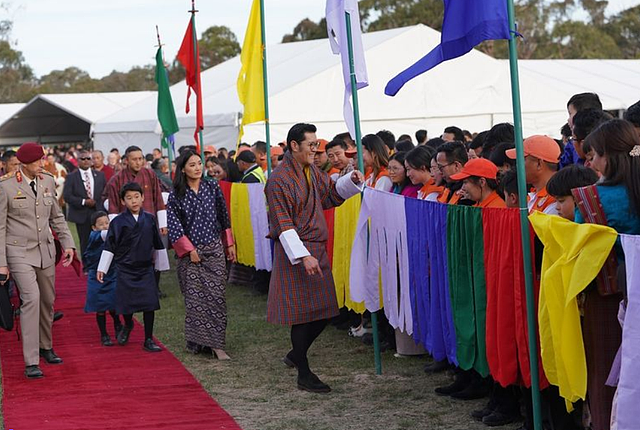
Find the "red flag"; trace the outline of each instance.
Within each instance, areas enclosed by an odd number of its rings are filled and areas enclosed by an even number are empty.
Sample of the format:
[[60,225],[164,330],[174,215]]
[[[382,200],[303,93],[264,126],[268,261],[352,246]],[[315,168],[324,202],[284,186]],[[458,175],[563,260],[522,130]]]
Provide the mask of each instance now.
[[[198,138],[198,132],[204,128],[202,101],[201,78],[200,80],[201,70],[199,48],[197,42],[197,38],[194,38],[194,31],[193,19],[191,19],[188,26],[181,46],[177,55],[178,61],[185,67],[186,73],[186,81],[188,88],[186,107],[186,114],[190,111],[189,99],[192,91],[196,94],[197,101],[196,114],[196,128],[194,136],[196,142],[197,152],[200,153],[200,144]],[[196,40],[196,45],[194,49],[194,39]]]

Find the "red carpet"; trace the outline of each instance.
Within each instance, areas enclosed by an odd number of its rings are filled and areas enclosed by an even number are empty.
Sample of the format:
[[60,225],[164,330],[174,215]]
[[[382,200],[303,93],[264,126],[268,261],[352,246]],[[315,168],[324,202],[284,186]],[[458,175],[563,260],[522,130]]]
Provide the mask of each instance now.
[[[0,350],[2,362],[3,408],[5,429],[24,430],[117,429],[240,429],[233,419],[213,400],[196,380],[170,352],[148,353],[142,350],[143,328],[137,324],[132,333],[129,344],[125,346],[102,347],[99,342],[99,335],[94,314],[84,314],[85,280],[78,278],[70,268],[64,269],[59,265],[56,282],[57,291],[56,310],[64,311],[65,317],[54,324],[54,350],[65,360],[63,365],[49,365],[40,360],[45,377],[38,380],[28,380],[23,376],[24,366],[21,344],[17,339],[15,331],[0,333]],[[113,336],[113,326],[108,316],[108,331]]]

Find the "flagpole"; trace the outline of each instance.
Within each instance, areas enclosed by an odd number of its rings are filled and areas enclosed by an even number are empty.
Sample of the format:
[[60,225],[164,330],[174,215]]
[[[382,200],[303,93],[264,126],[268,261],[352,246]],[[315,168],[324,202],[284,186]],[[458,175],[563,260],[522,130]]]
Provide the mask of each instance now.
[[[161,147],[166,146],[168,156],[169,168],[169,175],[173,180],[172,170],[171,172],[173,160],[173,148],[171,144],[168,140],[166,136],[164,136],[164,132],[162,132]],[[158,25],[156,25],[156,29],[158,45],[159,48],[162,49],[161,39],[160,38]],[[164,51],[162,51],[163,61],[163,67],[165,63],[164,58]],[[166,66],[164,72],[167,73]]]
[[263,91],[265,115],[266,150],[267,164],[267,173],[269,177],[272,170],[270,134],[270,119],[269,112],[268,89],[267,61],[266,38],[264,7],[264,0],[260,0],[260,10],[261,30],[262,52],[263,78]]
[[[192,35],[193,39],[194,61],[195,71],[196,69],[195,77],[194,88],[198,88],[198,81],[200,73],[198,53],[198,45],[196,27],[195,14],[199,11],[195,9],[195,0],[192,0],[192,8],[190,12],[192,16],[191,17]],[[203,132],[201,128],[199,131],[200,157],[201,157],[202,165],[204,166],[206,161],[204,157],[204,147]],[[202,91],[199,92],[201,93],[196,96],[202,97]]]
[[[345,12],[349,60],[352,98],[353,102],[353,108],[355,131],[355,138],[357,149],[358,170],[364,172],[363,154],[360,123],[360,119],[357,84],[354,61],[353,42],[350,13]],[[382,374],[381,362],[381,358],[378,329],[377,312],[371,312],[371,317],[374,352],[375,370],[378,375]]]
[[517,175],[523,255],[524,263],[524,273],[526,296],[529,352],[534,430],[542,430],[540,398],[537,330],[536,311],[533,281],[533,272],[531,260],[531,241],[528,217],[527,195],[525,169],[520,91],[518,67],[517,38],[517,32],[515,20],[514,0],[507,0],[508,13],[511,36],[509,40],[509,58],[511,77],[512,95],[516,152]]

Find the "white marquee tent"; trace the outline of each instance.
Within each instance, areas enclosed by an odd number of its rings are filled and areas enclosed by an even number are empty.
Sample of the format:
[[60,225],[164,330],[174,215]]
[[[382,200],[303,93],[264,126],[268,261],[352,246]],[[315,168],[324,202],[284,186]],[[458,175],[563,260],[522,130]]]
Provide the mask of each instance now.
[[36,96],[24,105],[14,105],[0,109],[0,114],[6,110],[7,114],[5,118],[0,117],[0,145],[18,145],[27,141],[37,141],[43,143],[61,143],[84,142],[90,141],[93,124],[100,119],[151,96],[154,92],[144,91],[138,92],[102,93],[68,94],[44,94]]
[[[383,92],[386,82],[398,72],[422,56],[439,43],[441,33],[422,25],[370,33],[363,35],[370,86],[359,92],[363,133],[375,132],[385,127],[397,133],[413,133],[420,128],[427,128],[432,136],[440,134],[444,127],[454,124],[473,131],[487,129],[496,123],[511,120],[511,98],[508,66],[476,50],[461,58],[445,63],[409,83],[395,98],[387,97]],[[342,114],[343,87],[340,59],[331,53],[327,39],[270,46],[268,50],[272,144],[283,139],[292,123],[303,121],[315,123],[319,128],[319,135],[328,138],[345,130]],[[242,110],[237,97],[236,82],[240,64],[238,56],[202,73],[205,120],[205,143],[232,148],[237,138],[237,127]],[[147,151],[158,146],[159,139],[156,115],[156,100],[154,96],[97,122],[93,132],[96,148],[106,149],[115,146],[137,144]],[[525,133],[556,133],[566,117],[565,103],[571,94],[560,89],[549,88],[533,74],[523,70],[521,78]],[[193,143],[194,117],[183,113],[187,85],[181,82],[171,88],[174,103],[182,129],[176,138],[177,146]],[[264,125],[255,124],[246,128],[245,141],[264,140]]]

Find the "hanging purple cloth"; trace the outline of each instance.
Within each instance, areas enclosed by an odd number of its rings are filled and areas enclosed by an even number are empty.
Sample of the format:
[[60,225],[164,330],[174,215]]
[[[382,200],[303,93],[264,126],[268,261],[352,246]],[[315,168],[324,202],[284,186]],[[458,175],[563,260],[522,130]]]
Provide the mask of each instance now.
[[422,344],[438,362],[446,358],[450,363],[457,365],[456,350],[456,339],[449,290],[447,263],[447,205],[434,202],[412,199],[405,199],[405,209],[407,220],[407,233],[409,253],[410,289],[413,312],[414,339]]

